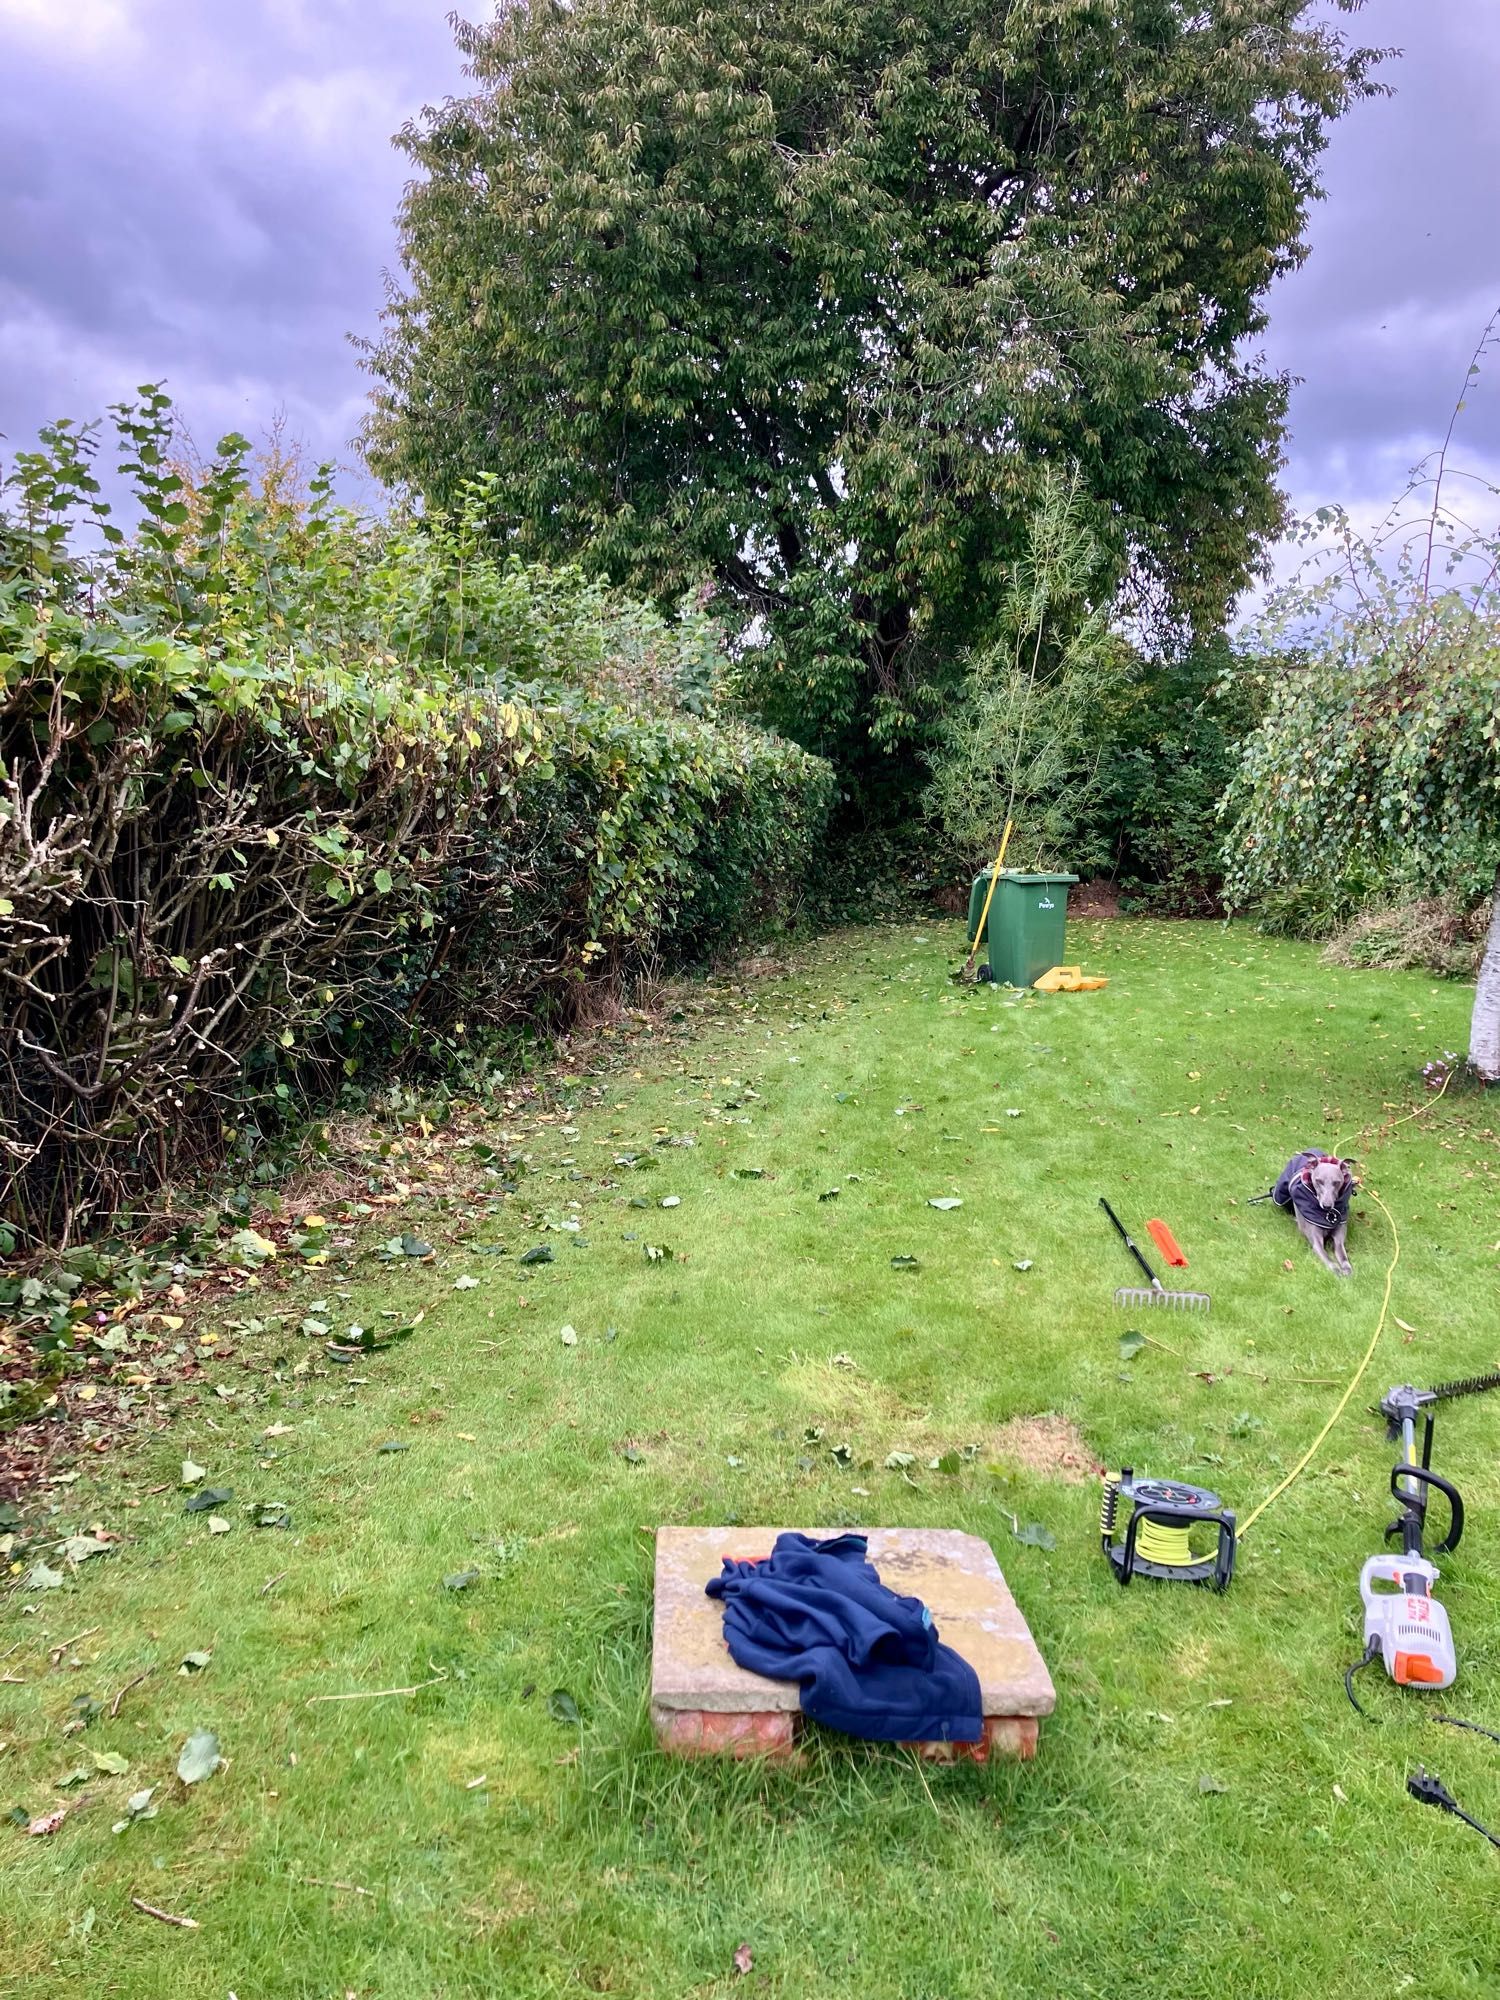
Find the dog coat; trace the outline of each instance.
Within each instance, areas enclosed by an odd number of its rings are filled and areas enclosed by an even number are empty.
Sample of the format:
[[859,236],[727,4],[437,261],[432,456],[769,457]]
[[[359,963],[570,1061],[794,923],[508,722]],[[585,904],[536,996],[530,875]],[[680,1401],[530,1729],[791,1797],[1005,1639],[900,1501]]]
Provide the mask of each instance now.
[[920,1600],[891,1592],[866,1558],[867,1538],[853,1533],[817,1541],[795,1531],[779,1534],[770,1557],[758,1562],[724,1557],[723,1572],[705,1585],[707,1594],[723,1603],[724,1638],[735,1663],[757,1674],[799,1683],[801,1710],[822,1724],[854,1736],[876,1740],[977,1742],[984,1733],[980,1685],[974,1669],[954,1650],[940,1643],[929,1612]]
[[1334,1208],[1326,1208],[1319,1202],[1311,1184],[1310,1171],[1313,1166],[1338,1157],[1313,1150],[1306,1150],[1294,1155],[1283,1170],[1272,1192],[1272,1198],[1280,1208],[1294,1210],[1300,1219],[1329,1232],[1346,1222],[1353,1188],[1352,1178],[1346,1174],[1345,1182]]

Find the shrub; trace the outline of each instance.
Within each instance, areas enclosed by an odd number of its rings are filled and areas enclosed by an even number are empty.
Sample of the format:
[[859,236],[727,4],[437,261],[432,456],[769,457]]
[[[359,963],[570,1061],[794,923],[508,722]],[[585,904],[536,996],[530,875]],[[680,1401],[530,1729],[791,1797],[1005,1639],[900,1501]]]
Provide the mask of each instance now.
[[1365,909],[1329,939],[1322,956],[1331,964],[1354,969],[1416,970],[1447,978],[1470,981],[1476,976],[1482,954],[1488,911],[1482,906],[1470,910],[1436,897],[1396,901]]
[[[827,813],[828,767],[788,745],[673,708],[654,716],[628,704],[683,695],[707,708],[721,664],[700,616],[672,622],[568,572],[531,571],[484,551],[482,490],[458,522],[374,524],[334,512],[322,474],[302,511],[256,494],[237,438],[192,486],[170,468],[165,397],[114,413],[143,518],[127,540],[96,496],[90,432],[59,425],[17,462],[0,525],[0,966],[6,1005],[0,1021],[0,1214],[35,1239],[61,1243],[191,1166],[210,1162],[271,1107],[330,1096],[342,1081],[495,1022],[561,1019],[590,975],[726,944],[784,907]],[[89,565],[69,553],[68,520],[83,505],[110,552]]]

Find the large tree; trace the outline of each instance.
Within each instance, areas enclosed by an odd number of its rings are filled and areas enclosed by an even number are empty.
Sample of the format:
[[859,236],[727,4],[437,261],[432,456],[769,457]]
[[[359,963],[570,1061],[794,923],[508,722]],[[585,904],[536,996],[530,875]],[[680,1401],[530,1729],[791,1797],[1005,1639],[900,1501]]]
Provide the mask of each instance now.
[[390,300],[366,448],[376,470],[443,505],[476,473],[495,473],[496,526],[524,552],[572,556],[662,598],[712,579],[746,633],[754,695],[772,718],[824,748],[904,740],[947,661],[986,638],[1047,466],[1076,466],[1106,568],[1096,598],[1125,580],[1141,601],[1179,621],[1216,622],[1284,517],[1275,482],[1287,384],[1249,356],[1271,279],[1297,262],[1327,123],[1363,88],[1370,62],[1304,0],[576,0],[516,0],[491,24],[458,29],[474,87],[403,133],[417,173],[400,215],[407,282]]

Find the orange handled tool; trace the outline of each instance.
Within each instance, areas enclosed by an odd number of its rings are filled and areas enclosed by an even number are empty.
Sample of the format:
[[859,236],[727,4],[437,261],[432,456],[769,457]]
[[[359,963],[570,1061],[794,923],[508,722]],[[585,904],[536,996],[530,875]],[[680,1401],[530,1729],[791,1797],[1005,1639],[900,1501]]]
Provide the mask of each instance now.
[[1148,1230],[1167,1264],[1172,1267],[1187,1268],[1188,1261],[1166,1223],[1159,1219],[1150,1219],[1147,1225]]

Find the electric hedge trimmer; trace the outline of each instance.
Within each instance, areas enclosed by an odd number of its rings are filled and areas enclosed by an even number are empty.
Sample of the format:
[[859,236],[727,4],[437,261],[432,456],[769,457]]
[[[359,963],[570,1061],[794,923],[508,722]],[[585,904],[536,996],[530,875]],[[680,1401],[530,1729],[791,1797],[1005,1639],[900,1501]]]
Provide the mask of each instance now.
[[[1365,1652],[1346,1672],[1345,1683],[1351,1704],[1360,1709],[1353,1688],[1354,1675],[1378,1656],[1390,1677],[1398,1686],[1440,1689],[1453,1685],[1459,1667],[1447,1611],[1432,1593],[1441,1571],[1426,1553],[1428,1504],[1434,1491],[1442,1495],[1448,1511],[1446,1532],[1432,1549],[1439,1556],[1457,1548],[1464,1528],[1464,1506],[1457,1488],[1431,1468],[1435,1403],[1500,1388],[1500,1372],[1452,1381],[1423,1391],[1407,1384],[1391,1388],[1378,1405],[1392,1440],[1400,1439],[1401,1453],[1391,1473],[1390,1487],[1400,1511],[1385,1533],[1387,1540],[1400,1537],[1400,1553],[1373,1555],[1363,1565],[1359,1582],[1364,1608]],[[1424,1421],[1419,1458],[1416,1434],[1418,1416]]]

